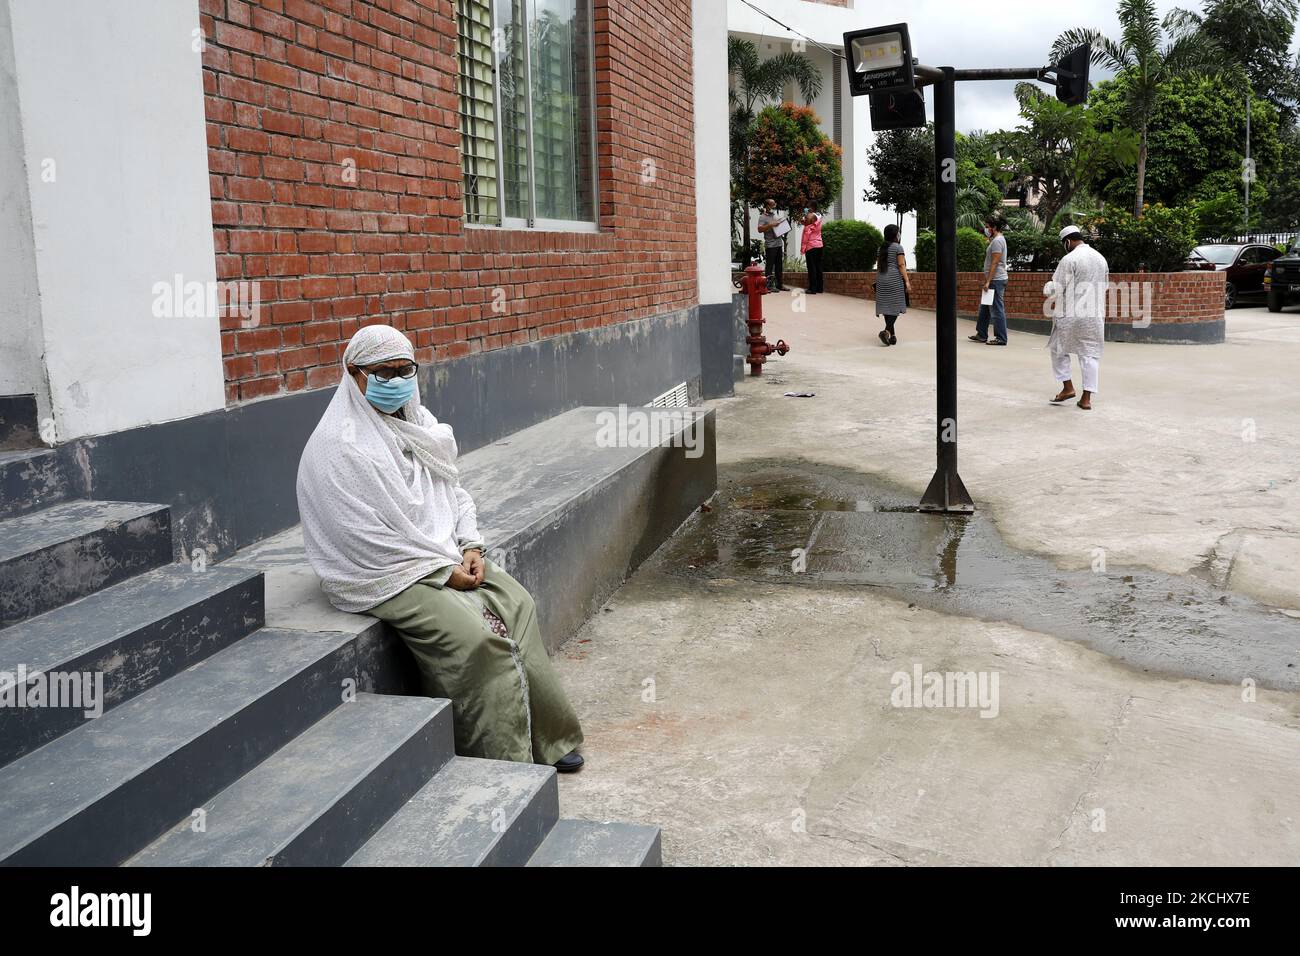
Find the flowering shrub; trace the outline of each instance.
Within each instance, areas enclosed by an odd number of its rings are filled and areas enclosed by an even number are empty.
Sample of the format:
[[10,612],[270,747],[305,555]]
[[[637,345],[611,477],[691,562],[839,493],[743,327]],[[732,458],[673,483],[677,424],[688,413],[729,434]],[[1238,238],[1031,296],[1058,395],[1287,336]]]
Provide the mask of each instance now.
[[755,118],[749,130],[749,157],[746,187],[749,195],[758,205],[768,198],[775,200],[778,209],[797,213],[805,208],[821,212],[829,208],[842,189],[841,150],[820,129],[817,114],[810,108],[786,104],[764,108]]

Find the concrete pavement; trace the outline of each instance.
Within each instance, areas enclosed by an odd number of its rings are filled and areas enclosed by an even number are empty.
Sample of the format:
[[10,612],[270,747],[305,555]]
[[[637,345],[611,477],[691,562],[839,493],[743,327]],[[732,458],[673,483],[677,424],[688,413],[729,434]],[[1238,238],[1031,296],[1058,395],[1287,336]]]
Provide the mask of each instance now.
[[[581,817],[634,819],[663,826],[666,864],[1293,864],[1300,859],[1300,697],[1252,685],[1247,665],[1218,682],[1154,675],[1044,627],[1021,627],[1016,609],[944,612],[944,581],[912,583],[929,601],[839,574],[844,553],[810,541],[806,575],[776,565],[798,509],[854,510],[852,501],[754,502],[753,475],[786,464],[794,487],[815,466],[860,475],[865,499],[873,481],[889,484],[896,498],[918,497],[933,472],[933,316],[918,312],[900,319],[898,347],[881,348],[869,303],[831,296],[807,298],[807,313],[791,312],[789,296],[771,298],[769,337],[784,337],[794,350],[717,406],[721,489],[715,509],[726,534],[707,534],[711,515],[699,516],[657,553],[556,658],[584,721],[588,769],[561,782],[566,811]],[[1171,604],[1181,575],[1226,585],[1224,616],[1239,606],[1287,625],[1300,600],[1292,574],[1300,533],[1295,478],[1300,459],[1300,431],[1289,413],[1284,374],[1300,355],[1300,315],[1244,310],[1229,314],[1228,342],[1220,346],[1107,345],[1095,411],[1048,405],[1054,390],[1043,337],[1015,334],[1005,350],[970,344],[960,352],[961,473],[1006,544],[1066,571],[1096,567],[1099,550],[1110,568],[1171,573]],[[939,694],[932,700],[899,695],[900,676],[921,672],[997,679],[996,709]],[[1198,641],[1194,605],[1162,637],[1176,652],[1182,628]],[[1231,638],[1249,658],[1249,627]],[[814,399],[782,397],[806,389]]]

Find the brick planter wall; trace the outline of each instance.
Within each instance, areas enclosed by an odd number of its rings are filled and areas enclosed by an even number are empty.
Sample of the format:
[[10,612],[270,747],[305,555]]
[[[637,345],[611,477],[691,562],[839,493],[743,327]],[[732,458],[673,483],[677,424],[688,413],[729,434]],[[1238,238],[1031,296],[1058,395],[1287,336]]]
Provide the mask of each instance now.
[[[1146,328],[1135,327],[1132,320],[1115,315],[1114,301],[1106,326],[1107,341],[1141,341],[1206,344],[1221,343],[1225,337],[1224,308],[1225,281],[1223,273],[1189,271],[1173,273],[1111,273],[1111,283],[1151,283],[1151,324]],[[1051,320],[1044,315],[1043,286],[1052,278],[1049,272],[1013,272],[1005,293],[1009,327],[1014,330],[1042,334],[1050,334]],[[868,299],[874,298],[875,272],[827,273],[824,281],[826,292]],[[958,273],[958,312],[963,318],[973,318],[978,314],[982,280],[981,273]],[[915,308],[933,309],[935,305],[935,273],[910,273],[913,292],[912,303]],[[806,288],[806,273],[786,272],[786,285]]]

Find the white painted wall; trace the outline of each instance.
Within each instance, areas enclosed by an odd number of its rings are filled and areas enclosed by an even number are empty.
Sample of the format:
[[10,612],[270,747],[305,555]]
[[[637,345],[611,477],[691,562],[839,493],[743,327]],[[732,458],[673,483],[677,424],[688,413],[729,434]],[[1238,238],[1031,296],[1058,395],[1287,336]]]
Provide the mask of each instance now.
[[695,160],[696,231],[700,305],[730,303],[733,290],[730,275],[730,178],[728,158],[727,37],[726,7],[717,0],[693,0],[693,39]]
[[216,282],[210,205],[200,53],[193,46],[199,23],[197,4],[170,0],[132,0],[128,16],[120,4],[91,0],[3,0],[9,4],[47,375],[58,441],[190,416],[225,405],[218,317],[196,318],[153,316],[154,284],[181,275],[184,282]]
[[42,418],[49,415],[48,393],[45,387],[41,359],[41,327],[34,244],[15,71],[8,0],[0,0],[0,395],[36,394],[40,403],[39,411]]

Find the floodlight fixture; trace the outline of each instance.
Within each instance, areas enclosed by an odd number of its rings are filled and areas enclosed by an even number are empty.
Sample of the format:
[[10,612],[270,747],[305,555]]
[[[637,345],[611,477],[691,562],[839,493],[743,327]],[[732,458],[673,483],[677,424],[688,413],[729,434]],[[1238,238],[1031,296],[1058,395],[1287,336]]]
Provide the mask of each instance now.
[[856,96],[884,93],[901,93],[915,89],[914,62],[907,23],[889,25],[844,33],[844,45],[851,95]]

